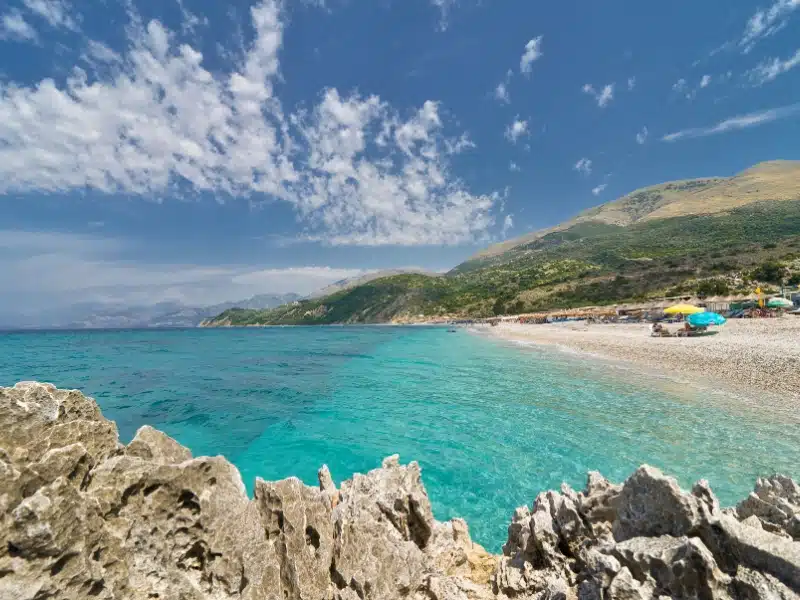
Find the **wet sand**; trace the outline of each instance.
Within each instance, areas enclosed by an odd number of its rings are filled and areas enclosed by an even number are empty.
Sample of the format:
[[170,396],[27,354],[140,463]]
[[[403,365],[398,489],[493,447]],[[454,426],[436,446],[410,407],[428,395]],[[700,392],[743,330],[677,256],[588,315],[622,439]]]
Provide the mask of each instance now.
[[[505,340],[553,346],[637,365],[690,382],[699,382],[706,386],[714,386],[715,382],[744,394],[770,408],[790,416],[800,417],[800,317],[786,316],[773,319],[731,320],[713,335],[689,338],[652,338],[647,324],[590,324],[577,322],[537,325],[503,324],[482,329],[489,336]],[[670,328],[673,332],[679,326],[671,324]]]

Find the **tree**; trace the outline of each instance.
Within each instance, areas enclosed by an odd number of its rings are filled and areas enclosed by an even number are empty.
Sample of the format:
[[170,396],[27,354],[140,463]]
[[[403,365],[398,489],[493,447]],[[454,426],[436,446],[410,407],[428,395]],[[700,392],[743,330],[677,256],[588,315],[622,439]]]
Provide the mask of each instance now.
[[787,273],[787,269],[779,263],[772,261],[768,261],[763,263],[751,272],[751,278],[756,281],[780,285]]
[[707,296],[728,295],[730,291],[729,285],[725,279],[711,279],[699,282],[696,288],[696,293],[700,296]]

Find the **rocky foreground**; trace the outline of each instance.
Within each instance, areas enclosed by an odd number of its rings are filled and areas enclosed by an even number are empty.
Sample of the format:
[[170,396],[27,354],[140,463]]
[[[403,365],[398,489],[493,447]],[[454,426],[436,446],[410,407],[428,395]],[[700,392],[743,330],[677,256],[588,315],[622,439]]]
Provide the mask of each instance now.
[[428,600],[663,598],[711,599],[800,598],[800,486],[781,475],[758,480],[754,492],[734,509],[721,509],[707,483],[700,481],[689,494],[657,470],[643,465],[622,485],[614,485],[597,473],[590,473],[585,491],[577,493],[568,487],[540,494],[530,507],[520,507],[513,516],[502,556],[490,555],[471,541],[466,524],[458,519],[445,523],[435,522],[417,463],[400,465],[396,456],[386,459],[380,469],[354,477],[336,488],[326,466],[319,471],[319,487],[308,487],[294,477],[280,482],[256,481],[253,500],[248,498],[238,470],[223,458],[192,458],[189,451],[164,434],[144,426],[127,446],[120,444],[115,424],[105,419],[93,400],[79,393],[32,382],[0,389],[0,596],[1,600],[103,598],[127,599]]

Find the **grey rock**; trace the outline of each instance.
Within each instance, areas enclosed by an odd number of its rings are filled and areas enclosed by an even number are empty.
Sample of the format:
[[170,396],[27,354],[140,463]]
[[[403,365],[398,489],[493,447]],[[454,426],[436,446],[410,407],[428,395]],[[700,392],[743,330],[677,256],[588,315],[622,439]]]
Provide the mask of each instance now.
[[687,494],[674,480],[645,465],[620,486],[590,472],[585,490],[577,493],[567,486],[538,495],[531,506],[514,511],[502,557],[493,555],[472,541],[464,520],[435,521],[417,463],[402,465],[397,456],[387,458],[380,468],[343,482],[338,490],[326,466],[318,472],[318,485],[308,487],[295,477],[276,482],[256,481],[253,500],[248,498],[239,471],[222,457],[192,458],[190,451],[156,429],[142,427],[127,447],[119,443],[115,425],[103,417],[94,401],[77,392],[35,382],[0,389],[0,598],[11,600],[57,599],[264,600],[602,600],[609,598],[797,598],[800,590],[800,543],[793,539],[798,500],[796,483],[780,476],[759,480],[753,493],[734,510],[722,510],[707,482],[700,481]]
[[648,580],[642,583],[635,579],[627,568],[623,568],[620,572],[614,579],[609,588],[609,597],[615,600],[651,600],[654,596],[654,591],[655,585],[652,580]]
[[616,540],[621,541],[640,536],[660,536],[664,535],[679,536],[685,535],[700,523],[701,512],[697,498],[683,492],[674,478],[668,477],[655,468],[646,465],[641,467],[624,483],[618,501],[618,515],[613,527],[613,533]]
[[654,581],[659,591],[673,598],[704,598],[729,599],[728,589],[731,579],[719,569],[710,551],[696,538],[662,536],[652,538],[638,537],[616,544],[613,553],[638,581]]
[[762,527],[777,534],[781,530],[794,539],[800,542],[800,486],[788,477],[777,475],[769,478],[759,478],[752,493],[744,500],[737,505],[737,513],[741,519],[756,516],[762,523]]

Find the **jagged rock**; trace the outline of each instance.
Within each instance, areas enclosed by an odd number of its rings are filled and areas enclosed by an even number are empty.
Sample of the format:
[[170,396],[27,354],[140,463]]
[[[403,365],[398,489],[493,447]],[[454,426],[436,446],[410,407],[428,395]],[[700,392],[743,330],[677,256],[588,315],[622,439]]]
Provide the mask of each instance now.
[[705,598],[726,599],[730,597],[727,591],[730,580],[718,567],[710,551],[696,538],[662,536],[655,538],[634,537],[616,545],[613,552],[620,562],[640,582],[653,580],[660,592],[673,598]]
[[736,597],[742,600],[798,600],[799,596],[771,575],[752,570],[739,565],[732,586]]
[[584,491],[577,493],[564,484],[559,492],[545,492],[513,514],[503,556],[493,556],[471,540],[465,521],[436,522],[416,463],[401,465],[397,456],[387,458],[381,467],[336,486],[327,467],[320,468],[318,486],[307,486],[294,477],[278,482],[256,481],[253,500],[248,498],[238,470],[223,458],[192,458],[190,451],[159,431],[143,426],[128,446],[119,444],[115,424],[103,418],[94,401],[77,392],[37,383],[0,388],[0,598],[4,600],[65,599],[202,600],[580,600],[675,598],[797,598],[800,587],[800,543],[794,540],[798,500],[796,483],[782,476],[758,481],[754,493],[735,510],[721,509],[707,482],[700,481],[689,494],[654,468],[641,467],[620,487],[591,472]]
[[718,520],[703,525],[698,532],[704,543],[712,552],[720,567],[728,573],[735,573],[740,565],[745,567],[772,575],[794,590],[800,593],[800,545],[790,539],[753,527],[745,525],[728,515],[721,515]]
[[658,469],[645,465],[635,471],[633,475],[624,483],[618,499],[617,518],[613,527],[614,538],[619,542],[635,537],[669,535],[678,537],[688,533],[699,524],[701,513],[697,498],[682,492],[675,479],[664,475]]
[[609,588],[609,597],[615,600],[651,600],[654,596],[655,583],[650,579],[642,583],[633,578],[632,574],[627,568],[623,568],[620,572],[614,579]]
[[743,519],[754,516],[760,520],[764,528],[776,534],[781,530],[794,539],[800,542],[800,486],[789,478],[781,475],[776,475],[769,478],[759,478],[752,493],[744,500],[737,505],[737,514]]
[[179,463],[193,458],[190,451],[165,434],[148,426],[143,426],[136,432],[135,436],[126,448],[125,453],[129,456],[133,456],[160,464]]

